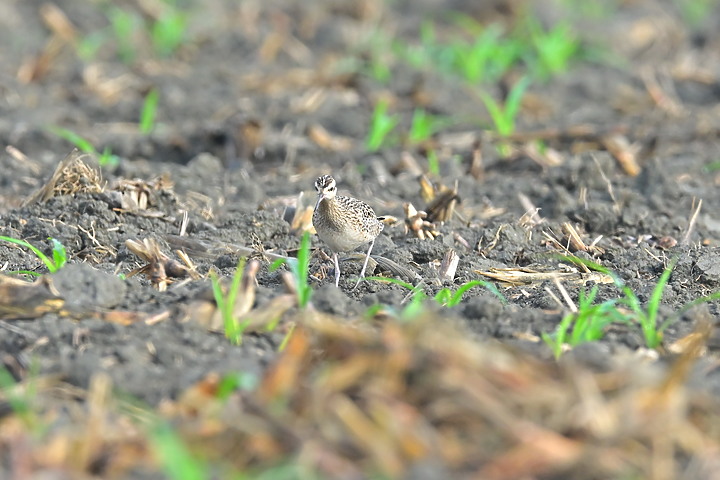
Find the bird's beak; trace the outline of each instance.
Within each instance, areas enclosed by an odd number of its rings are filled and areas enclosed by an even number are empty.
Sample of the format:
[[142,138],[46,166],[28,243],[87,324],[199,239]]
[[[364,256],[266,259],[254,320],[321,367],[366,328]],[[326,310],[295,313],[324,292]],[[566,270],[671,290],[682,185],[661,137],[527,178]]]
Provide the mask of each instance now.
[[324,193],[322,192],[318,192],[318,198],[314,209],[316,210],[318,207],[320,203],[325,197]]

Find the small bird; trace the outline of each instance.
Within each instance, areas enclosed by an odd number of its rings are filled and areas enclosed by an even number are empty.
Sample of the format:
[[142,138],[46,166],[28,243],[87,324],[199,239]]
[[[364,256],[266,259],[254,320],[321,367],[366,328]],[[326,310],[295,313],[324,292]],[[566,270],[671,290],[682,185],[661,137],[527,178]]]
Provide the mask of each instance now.
[[339,287],[340,271],[338,257],[338,252],[349,252],[369,242],[370,244],[360,275],[360,279],[364,278],[365,273],[372,249],[376,238],[384,228],[382,217],[378,218],[372,208],[364,202],[351,197],[337,195],[337,188],[335,179],[329,175],[324,175],[317,178],[315,185],[318,195],[312,219],[318,235],[332,250],[335,268],[335,285]]

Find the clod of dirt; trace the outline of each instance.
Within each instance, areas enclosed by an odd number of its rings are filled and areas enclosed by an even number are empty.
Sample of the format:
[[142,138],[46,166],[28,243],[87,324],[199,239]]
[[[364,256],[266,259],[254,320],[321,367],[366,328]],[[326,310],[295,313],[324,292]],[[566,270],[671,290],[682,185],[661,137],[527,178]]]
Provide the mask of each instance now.
[[720,284],[720,255],[718,255],[718,251],[714,249],[713,251],[709,252],[698,259],[696,266],[702,273],[702,281],[714,285]]
[[69,264],[62,268],[56,273],[52,275],[53,284],[65,301],[65,307],[72,311],[81,312],[86,312],[98,309],[115,307],[123,301],[126,290],[126,286],[123,280],[116,276],[96,269],[85,263]]
[[339,289],[330,283],[325,283],[314,292],[312,301],[314,305],[318,310],[335,315],[352,315],[357,313],[357,304],[353,301]]

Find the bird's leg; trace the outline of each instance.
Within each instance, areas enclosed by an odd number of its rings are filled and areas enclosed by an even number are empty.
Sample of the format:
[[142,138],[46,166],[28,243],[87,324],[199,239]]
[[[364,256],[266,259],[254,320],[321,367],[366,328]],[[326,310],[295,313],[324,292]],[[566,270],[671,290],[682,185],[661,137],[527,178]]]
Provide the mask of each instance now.
[[365,273],[369,260],[371,252],[373,248],[375,239],[373,239],[370,244],[370,246],[367,252],[362,269],[360,273],[360,277],[357,282],[355,288],[357,288],[357,287],[361,281],[365,278]]
[[335,268],[335,283],[336,287],[339,287],[340,271],[338,256],[338,255],[335,251],[333,256]]

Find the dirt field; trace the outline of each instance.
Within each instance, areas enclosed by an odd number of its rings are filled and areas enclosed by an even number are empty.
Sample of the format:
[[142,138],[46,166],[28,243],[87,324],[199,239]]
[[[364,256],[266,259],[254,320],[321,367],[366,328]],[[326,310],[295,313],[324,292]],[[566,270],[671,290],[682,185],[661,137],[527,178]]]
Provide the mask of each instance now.
[[[53,275],[31,250],[1,241],[0,327],[0,478],[408,478],[716,478],[720,475],[718,333],[718,304],[699,300],[719,292],[720,269],[720,8],[710,2],[656,1],[572,2],[468,1],[270,1],[100,2],[11,0],[0,3],[1,112],[0,235],[27,241],[51,256],[54,238],[65,247],[69,263]],[[293,289],[301,288],[285,266],[270,268],[275,258],[296,257],[315,200],[314,179],[332,173],[341,193],[364,200],[389,220],[374,246],[370,274],[400,280],[418,289],[370,278],[354,288],[363,257],[343,254],[341,288],[335,288],[330,250],[313,234],[309,270],[310,304],[299,308]],[[606,324],[601,339],[564,348],[558,361],[548,343],[560,323],[596,285],[595,300],[626,320]],[[249,325],[239,345],[226,339],[208,275],[212,269],[229,283],[240,257],[249,257],[239,310]],[[519,60],[501,72],[456,70],[483,61],[480,47],[458,54],[490,28],[518,41]],[[565,24],[576,46],[568,63],[554,69],[527,46],[536,28],[549,30]],[[511,132],[501,134],[486,96],[502,103],[524,79],[530,81]],[[633,314],[631,296],[662,331],[654,347]],[[493,286],[470,285],[456,306],[432,298],[478,279]],[[145,131],[138,125],[150,92],[158,92],[156,116]],[[373,118],[395,126],[373,147]],[[445,279],[442,261],[454,251],[460,262]],[[176,46],[161,33],[175,25],[183,35]],[[672,268],[658,304],[662,274]],[[75,146],[98,153],[71,155]]]

